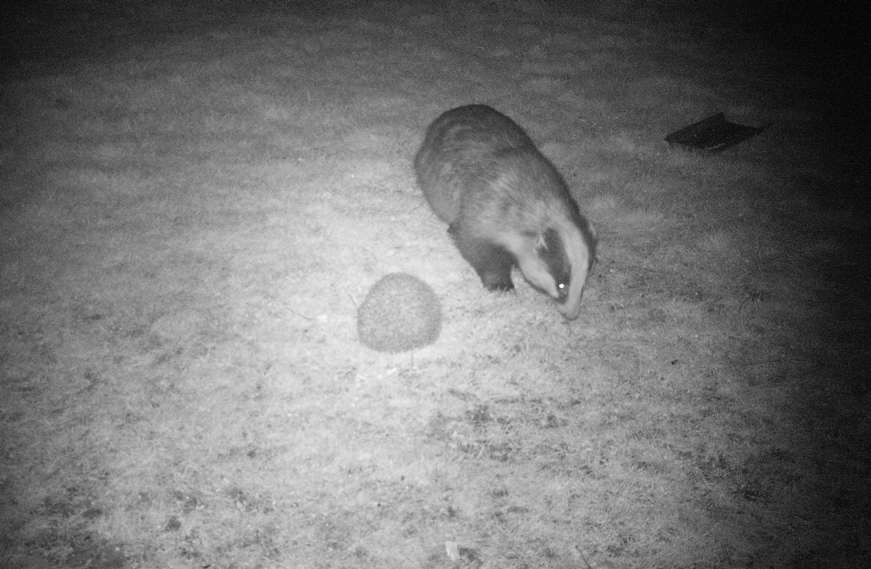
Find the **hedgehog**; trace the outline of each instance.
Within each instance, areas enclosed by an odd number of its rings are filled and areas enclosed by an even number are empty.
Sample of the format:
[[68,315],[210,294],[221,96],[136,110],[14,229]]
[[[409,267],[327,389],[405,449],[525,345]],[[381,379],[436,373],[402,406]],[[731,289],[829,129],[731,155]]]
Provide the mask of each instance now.
[[396,353],[416,349],[433,343],[439,337],[442,317],[439,299],[430,286],[415,276],[407,273],[392,273],[385,276],[373,285],[358,309],[357,318],[358,337],[363,344],[377,351]]

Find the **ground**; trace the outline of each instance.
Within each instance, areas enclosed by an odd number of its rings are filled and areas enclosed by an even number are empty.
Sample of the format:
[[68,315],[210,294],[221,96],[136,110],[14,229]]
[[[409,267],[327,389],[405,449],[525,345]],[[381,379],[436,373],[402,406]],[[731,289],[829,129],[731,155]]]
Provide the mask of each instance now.
[[[0,566],[30,568],[210,567],[545,568],[857,567],[870,564],[868,302],[867,111],[848,19],[716,3],[646,2],[574,3],[522,0],[482,2],[285,3],[32,3],[5,18],[0,121],[0,462]],[[516,277],[516,294],[487,294],[415,187],[411,159],[428,122],[447,108],[473,102],[488,103],[521,123],[563,174],[601,241],[579,320],[564,322],[551,301]],[[374,282],[394,270],[412,273],[431,285],[442,302],[443,330],[434,345],[401,355],[372,352],[356,338],[356,309]],[[665,134],[719,111],[737,123],[769,126],[763,133],[719,154],[699,154],[667,146]]]

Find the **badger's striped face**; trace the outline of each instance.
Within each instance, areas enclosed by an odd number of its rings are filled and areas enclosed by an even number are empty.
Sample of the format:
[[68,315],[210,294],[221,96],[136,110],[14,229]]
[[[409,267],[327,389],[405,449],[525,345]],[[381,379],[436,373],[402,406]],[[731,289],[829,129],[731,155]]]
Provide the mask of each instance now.
[[550,296],[559,303],[558,308],[567,319],[574,319],[579,315],[582,292],[593,260],[594,253],[591,249],[595,239],[591,231],[589,238],[579,226],[561,235],[557,230],[550,228],[541,234],[529,237],[529,244],[517,258],[518,264],[526,279],[534,286]]
[[527,281],[535,287],[559,302],[564,302],[567,297],[570,285],[571,273],[571,267],[563,247],[562,240],[555,230],[549,229],[544,234],[527,234],[527,245],[516,255],[518,265]]
[[554,282],[557,294],[554,298],[560,302],[565,302],[568,294],[571,277],[571,264],[566,254],[563,242],[558,233],[552,228],[547,230],[540,236],[536,249],[537,254],[545,265]]

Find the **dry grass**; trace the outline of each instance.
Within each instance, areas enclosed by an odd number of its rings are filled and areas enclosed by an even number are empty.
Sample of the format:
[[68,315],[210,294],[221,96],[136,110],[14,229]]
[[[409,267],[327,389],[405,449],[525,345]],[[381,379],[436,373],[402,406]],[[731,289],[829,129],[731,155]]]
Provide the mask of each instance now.
[[[0,364],[2,368],[0,565],[11,567],[375,567],[379,568],[856,567],[870,561],[869,447],[866,269],[867,211],[859,199],[868,178],[832,122],[812,68],[748,41],[722,49],[732,27],[691,28],[671,11],[653,28],[652,8],[628,2],[581,14],[562,13],[558,3],[531,0],[438,10],[414,3],[321,9],[274,5],[136,9],[132,4],[92,4],[61,17],[44,3],[19,16],[18,65],[5,73],[0,112]],[[481,287],[415,189],[409,161],[427,123],[442,110],[474,100],[491,104],[525,124],[563,172],[601,236],[600,255],[580,319],[568,325],[544,297],[521,283],[515,295],[489,295]],[[444,321],[439,342],[411,354],[389,355],[369,351],[356,338],[354,312],[373,282],[395,270],[419,275],[441,296]],[[740,122],[777,121],[766,133],[720,155],[707,157],[667,149],[664,134],[720,108]]]

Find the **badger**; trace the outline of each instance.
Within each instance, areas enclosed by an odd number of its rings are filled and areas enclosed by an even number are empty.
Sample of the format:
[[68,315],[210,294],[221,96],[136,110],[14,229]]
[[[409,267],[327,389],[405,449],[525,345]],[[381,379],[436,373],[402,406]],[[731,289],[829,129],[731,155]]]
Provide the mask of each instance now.
[[413,159],[417,182],[433,212],[449,226],[448,231],[462,256],[476,271],[486,289],[496,291],[512,291],[511,268],[517,265],[529,283],[555,300],[559,311],[569,320],[578,318],[583,290],[595,256],[596,237],[592,226],[581,213],[564,180],[550,161],[542,155],[526,132],[510,118],[488,106],[477,104],[450,109],[437,117],[426,130],[424,141]]

